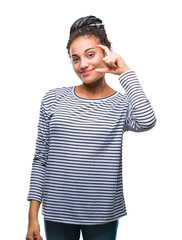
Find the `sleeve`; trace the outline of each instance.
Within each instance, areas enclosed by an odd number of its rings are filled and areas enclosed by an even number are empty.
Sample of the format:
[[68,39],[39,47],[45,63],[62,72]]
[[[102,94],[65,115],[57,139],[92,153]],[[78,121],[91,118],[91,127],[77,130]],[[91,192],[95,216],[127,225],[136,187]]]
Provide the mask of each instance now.
[[44,104],[44,97],[41,102],[39,118],[38,127],[38,133],[36,141],[36,145],[35,152],[33,160],[31,173],[30,180],[30,185],[27,200],[36,200],[40,202],[42,202],[43,189],[45,173],[47,160],[49,149],[49,119]]
[[119,76],[119,79],[120,83],[124,89],[125,90],[128,101],[128,107],[125,122],[124,131],[129,131],[127,130],[138,132],[145,131],[150,129],[154,127],[156,123],[156,117],[152,107],[143,90],[141,84],[140,84],[136,75],[135,71],[131,70],[126,72],[125,72]]

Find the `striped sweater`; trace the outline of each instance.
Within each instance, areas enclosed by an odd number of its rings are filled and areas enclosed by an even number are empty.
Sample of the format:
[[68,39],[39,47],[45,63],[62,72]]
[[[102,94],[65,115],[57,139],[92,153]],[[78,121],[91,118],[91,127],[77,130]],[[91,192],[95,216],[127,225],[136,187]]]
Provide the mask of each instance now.
[[151,129],[156,123],[156,119],[154,111],[141,86],[136,75],[135,71],[131,70],[124,73],[119,76],[119,81],[125,91],[124,95],[118,91],[107,97],[94,99],[83,98],[76,95],[75,90],[75,86],[55,88],[48,91],[43,97],[41,102],[35,153],[33,160],[30,181],[30,185],[27,200],[36,200],[42,203],[42,213],[45,219],[51,221],[74,224],[102,224],[113,221],[127,214],[123,190],[122,169],[122,147],[123,133],[129,130],[139,132]]

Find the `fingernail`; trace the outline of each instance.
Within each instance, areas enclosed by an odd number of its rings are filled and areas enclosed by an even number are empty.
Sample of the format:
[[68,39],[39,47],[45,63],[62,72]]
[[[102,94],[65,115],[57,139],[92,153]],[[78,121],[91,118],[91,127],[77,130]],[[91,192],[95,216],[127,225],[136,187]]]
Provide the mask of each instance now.
[[111,68],[109,68],[107,69],[111,71]]
[[116,68],[113,68],[114,71],[116,71]]

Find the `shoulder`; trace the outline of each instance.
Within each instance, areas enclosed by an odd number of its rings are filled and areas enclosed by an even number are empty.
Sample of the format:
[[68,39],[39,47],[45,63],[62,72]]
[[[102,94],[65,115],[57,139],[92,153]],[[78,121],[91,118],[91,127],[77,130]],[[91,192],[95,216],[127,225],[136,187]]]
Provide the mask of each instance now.
[[44,95],[42,99],[44,101],[45,101],[57,98],[58,97],[61,95],[67,94],[71,87],[61,87],[57,88],[53,88],[48,90]]
[[50,89],[43,95],[42,100],[42,104],[46,110],[50,110],[50,109],[54,104],[58,98],[63,97],[67,95],[71,88],[72,87],[60,87],[58,88],[54,88]]

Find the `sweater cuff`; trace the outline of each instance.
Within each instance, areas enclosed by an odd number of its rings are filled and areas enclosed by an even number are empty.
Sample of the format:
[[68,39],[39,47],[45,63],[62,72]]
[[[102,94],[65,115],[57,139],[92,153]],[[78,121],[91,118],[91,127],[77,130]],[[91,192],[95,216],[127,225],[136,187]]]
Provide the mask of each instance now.
[[129,72],[134,72],[134,70],[130,70],[126,71],[119,75],[119,77],[120,77]]

